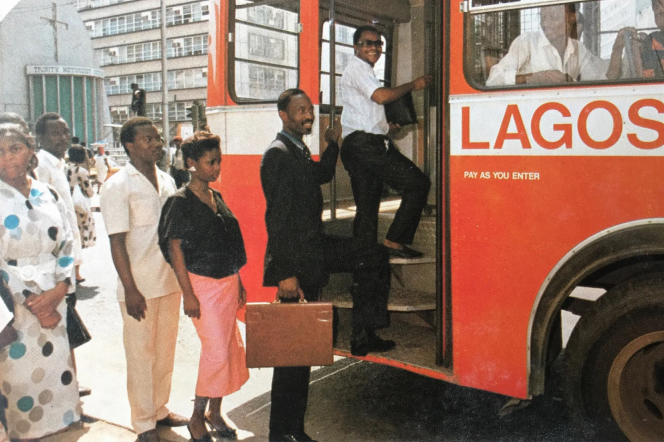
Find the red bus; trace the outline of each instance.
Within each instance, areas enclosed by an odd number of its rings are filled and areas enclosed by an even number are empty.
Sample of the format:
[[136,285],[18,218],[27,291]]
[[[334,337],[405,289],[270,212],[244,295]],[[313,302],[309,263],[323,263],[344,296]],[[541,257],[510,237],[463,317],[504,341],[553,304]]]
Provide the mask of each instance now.
[[[661,0],[611,0],[575,2],[560,0],[469,0],[458,2],[431,0],[216,0],[212,1],[207,113],[210,129],[221,136],[224,156],[219,187],[242,225],[249,261],[243,276],[251,301],[273,301],[276,290],[261,287],[266,234],[259,168],[262,154],[281,128],[275,101],[282,90],[296,86],[306,91],[316,105],[317,125],[307,142],[315,155],[326,147],[321,135],[331,119],[339,116],[337,83],[353,51],[352,33],[358,26],[369,23],[380,29],[386,44],[384,54],[374,71],[384,85],[398,85],[426,73],[434,76],[433,88],[413,94],[420,121],[393,134],[397,146],[432,178],[429,206],[414,243],[426,252],[424,259],[394,263],[390,307],[393,325],[380,334],[398,342],[395,351],[364,358],[449,382],[524,400],[544,394],[549,365],[563,352],[566,400],[578,421],[601,437],[619,436],[634,440],[664,440],[664,151],[664,87],[658,70],[644,60],[658,28],[652,5],[661,9]],[[330,232],[352,234],[353,201],[347,174],[339,162],[335,183],[327,188],[326,226]],[[323,296],[335,303],[340,331],[348,326],[348,279],[342,275],[332,280]],[[552,54],[544,17],[553,6],[564,9],[565,53]],[[564,80],[539,77],[538,65],[552,57],[561,65]],[[381,224],[388,224],[400,197],[387,191],[381,209]],[[337,354],[351,357],[345,331],[338,334]],[[611,57],[616,39],[626,34],[625,43],[612,66]]]

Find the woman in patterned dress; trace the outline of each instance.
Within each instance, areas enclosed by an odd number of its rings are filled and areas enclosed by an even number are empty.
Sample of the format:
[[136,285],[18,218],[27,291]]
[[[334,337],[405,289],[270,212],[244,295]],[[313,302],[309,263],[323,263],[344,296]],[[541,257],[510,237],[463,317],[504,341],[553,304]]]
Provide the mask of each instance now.
[[70,278],[73,268],[73,234],[68,222],[65,205],[54,189],[28,176],[28,169],[35,150],[34,139],[18,124],[0,124],[0,275],[9,289],[14,303],[14,327],[17,331],[18,339],[0,351],[0,391],[6,399],[7,433],[12,440],[35,441],[42,437],[57,432],[80,419],[80,411],[77,382],[71,358],[65,322],[66,306],[64,298],[71,284]]
[[[89,174],[85,167],[86,157],[86,151],[81,145],[74,145],[68,150],[69,162],[66,169],[70,188],[70,192],[74,203],[78,226],[80,233],[82,248],[87,248],[96,245],[96,233],[95,224],[89,200],[94,194],[94,190],[90,181]],[[80,274],[80,265],[76,265],[76,282],[79,283],[85,281]]]

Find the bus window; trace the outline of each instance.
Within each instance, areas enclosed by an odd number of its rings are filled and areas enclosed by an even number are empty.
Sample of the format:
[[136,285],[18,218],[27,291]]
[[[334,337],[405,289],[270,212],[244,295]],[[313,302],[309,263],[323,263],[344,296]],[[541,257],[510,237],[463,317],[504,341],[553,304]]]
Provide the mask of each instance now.
[[231,47],[230,65],[230,89],[236,101],[275,101],[284,89],[298,87],[299,36],[299,0],[285,0],[276,2],[262,2],[258,5],[246,0],[235,0],[231,13],[231,29],[234,43]]
[[[348,25],[341,24],[337,22],[336,27],[336,52],[335,56],[336,66],[336,72],[335,72],[337,87],[336,86],[337,103],[341,103],[340,88],[339,84],[344,70],[350,59],[354,56],[353,37],[356,28]],[[323,25],[322,36],[321,59],[321,70],[320,85],[322,96],[321,104],[330,105],[330,55],[329,50],[330,32],[329,21],[325,21]],[[386,64],[387,54],[384,54],[379,60],[374,67],[375,75],[383,85],[389,86],[389,76],[386,70]],[[382,35],[383,45],[383,50],[386,51],[388,47],[386,38]]]
[[[502,88],[507,86],[548,85],[575,82],[606,82],[617,80],[655,77],[648,54],[653,54],[651,35],[657,28],[650,0],[633,2],[614,0],[598,0],[535,8],[516,9],[470,15],[467,30],[468,51],[466,71],[470,81],[478,87]],[[653,5],[661,0],[652,0]]]

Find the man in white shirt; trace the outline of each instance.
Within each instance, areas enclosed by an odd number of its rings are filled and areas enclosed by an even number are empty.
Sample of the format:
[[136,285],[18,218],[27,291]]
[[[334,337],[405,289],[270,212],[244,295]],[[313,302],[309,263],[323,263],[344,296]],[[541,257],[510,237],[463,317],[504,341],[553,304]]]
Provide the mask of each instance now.
[[422,253],[406,246],[412,243],[430,189],[430,180],[417,166],[398,151],[388,136],[390,128],[385,115],[384,105],[397,100],[409,92],[426,88],[432,81],[431,75],[422,76],[411,82],[393,88],[383,87],[374,74],[373,67],[382,54],[382,42],[379,32],[371,26],[360,26],[354,34],[355,55],[345,69],[340,86],[343,109],[341,120],[344,140],[341,149],[341,160],[349,173],[357,210],[354,222],[354,238],[373,244],[377,241],[378,212],[384,183],[402,192],[402,201],[383,243],[393,256],[410,259],[421,257]]
[[50,184],[60,194],[67,208],[67,212],[74,235],[74,249],[75,265],[80,266],[82,259],[82,248],[75,210],[65,169],[66,165],[64,158],[65,154],[69,147],[70,135],[70,130],[66,121],[58,113],[45,113],[38,118],[35,124],[35,133],[40,149],[37,154],[39,165],[36,172],[38,180]]
[[508,52],[499,63],[492,67],[486,86],[496,86],[520,84],[553,84],[566,82],[614,79],[619,77],[622,51],[622,47],[614,46],[609,64],[589,51],[577,40],[569,36],[578,33],[570,31],[576,27],[577,17],[573,5],[559,5],[540,8],[540,17],[541,31],[527,32],[520,35],[512,43]]
[[123,320],[124,344],[127,362],[127,386],[132,425],[140,441],[159,441],[155,428],[159,426],[182,426],[188,424],[188,419],[170,412],[166,407],[170,393],[178,326],[181,292],[172,269],[166,262],[158,246],[157,229],[163,203],[177,190],[172,178],[155,166],[162,152],[162,141],[157,129],[148,118],[136,117],[123,124],[121,131],[121,141],[131,160],[126,166],[106,181],[101,189],[100,202],[101,210],[110,240],[112,258],[119,277],[117,293]]
[[[35,123],[35,133],[40,149],[37,155],[39,164],[36,173],[38,180],[50,184],[58,193],[65,204],[69,221],[74,237],[74,246],[75,270],[72,275],[72,279],[78,283],[83,281],[77,279],[78,269],[82,263],[82,247],[80,234],[77,222],[77,218],[65,169],[66,165],[64,156],[69,147],[70,137],[70,132],[68,124],[59,114],[50,112],[40,116]],[[75,339],[75,335],[69,334],[72,360],[76,370],[76,362],[74,349],[86,342]],[[75,285],[72,285],[66,299],[67,303],[75,309],[77,300],[75,290]],[[84,396],[91,394],[90,388],[79,386],[79,395]]]

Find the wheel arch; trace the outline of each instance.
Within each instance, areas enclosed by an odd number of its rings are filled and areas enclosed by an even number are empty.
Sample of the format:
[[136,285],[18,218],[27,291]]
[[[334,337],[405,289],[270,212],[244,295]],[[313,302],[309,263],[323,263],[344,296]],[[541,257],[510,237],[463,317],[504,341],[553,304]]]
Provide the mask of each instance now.
[[637,257],[664,255],[664,218],[652,218],[625,223],[603,230],[581,242],[566,254],[551,271],[541,286],[532,308],[528,327],[528,396],[542,395],[544,391],[549,339],[564,302],[575,288],[585,279],[604,268]]

